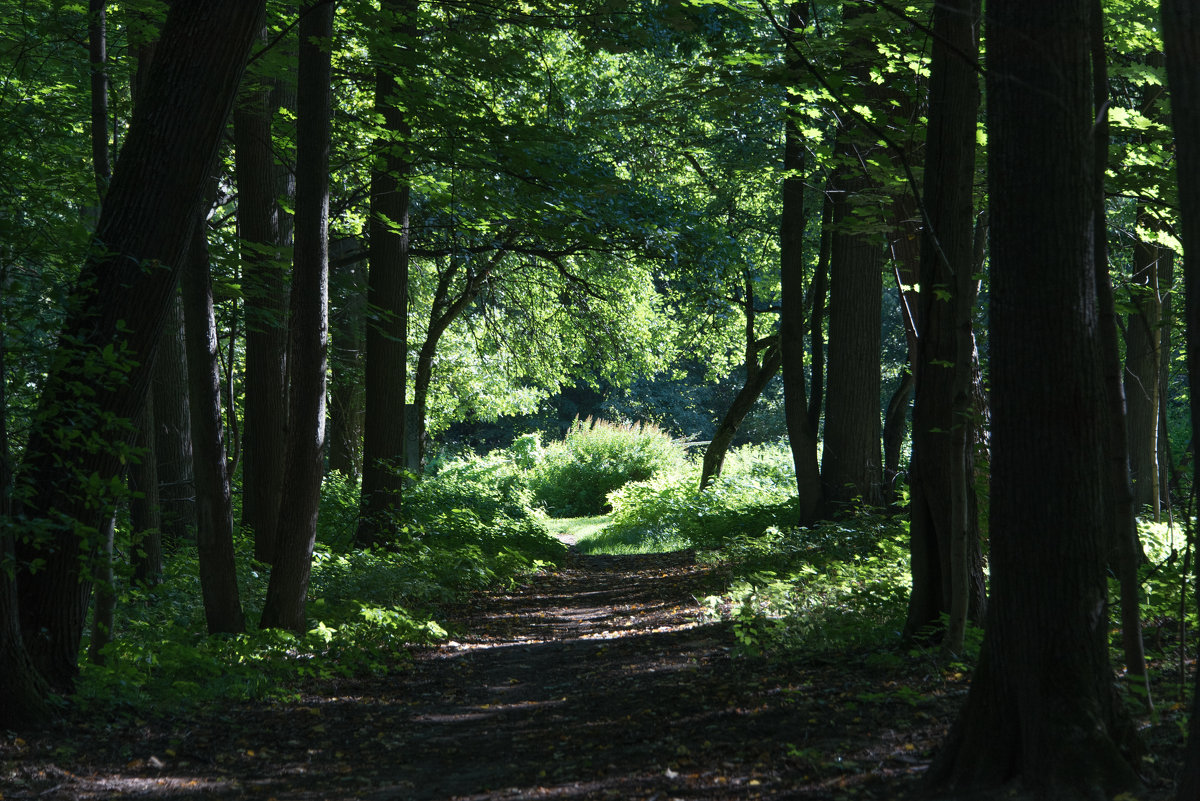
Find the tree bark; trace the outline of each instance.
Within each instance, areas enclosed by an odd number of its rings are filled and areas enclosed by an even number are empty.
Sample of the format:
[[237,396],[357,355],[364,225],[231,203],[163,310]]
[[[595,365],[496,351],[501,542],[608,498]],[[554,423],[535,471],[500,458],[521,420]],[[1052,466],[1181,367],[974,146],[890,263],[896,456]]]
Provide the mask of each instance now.
[[1141,630],[1139,564],[1142,556],[1131,482],[1125,396],[1118,342],[1118,323],[1108,263],[1106,201],[1104,178],[1107,167],[1109,132],[1108,119],[1109,93],[1101,0],[1092,0],[1090,7],[1093,18],[1091,28],[1094,129],[1093,216],[1095,281],[1100,329],[1101,364],[1105,390],[1108,437],[1104,442],[1109,488],[1105,496],[1112,565],[1117,575],[1120,589],[1120,620],[1127,684],[1149,710],[1153,709]]
[[[149,82],[135,112],[96,228],[96,243],[72,290],[67,315],[39,405],[21,468],[24,501],[18,513],[28,533],[16,544],[18,595],[23,637],[36,666],[54,687],[69,690],[74,683],[81,633],[92,585],[84,569],[105,519],[130,433],[128,421],[136,417],[150,381],[150,366],[177,280],[178,270],[254,33],[260,24],[262,4],[236,0],[213,0],[203,4],[177,3],[169,12]],[[63,436],[63,420],[73,421],[72,429],[87,440]]]
[[[1127,429],[1129,437],[1130,467],[1135,512],[1147,512],[1158,521],[1160,513],[1160,479],[1158,469],[1158,421],[1159,417],[1162,325],[1162,298],[1158,269],[1161,258],[1169,258],[1159,246],[1138,239],[1133,247],[1133,270],[1130,298],[1134,311],[1129,314],[1125,328],[1125,347],[1124,383],[1127,402]],[[1158,223],[1142,203],[1138,205],[1137,228],[1153,229]]]
[[[0,728],[21,731],[47,722],[53,714],[47,700],[50,693],[48,686],[33,664],[25,648],[21,632],[14,575],[6,566],[13,564],[12,473],[7,426],[7,380],[5,331],[7,322],[0,316],[0,674],[5,678],[0,684]],[[5,278],[0,272],[0,289]]]
[[170,546],[175,546],[193,537],[196,518],[190,412],[188,402],[187,365],[184,338],[184,322],[181,297],[174,291],[170,297],[166,323],[161,335],[153,366],[152,390],[149,395],[154,405],[153,415],[155,427],[153,442],[159,485],[158,490],[162,540]]
[[213,303],[207,235],[206,213],[201,213],[194,229],[181,280],[186,331],[188,373],[197,514],[197,541],[201,590],[208,633],[241,633],[244,629],[244,620],[239,597],[234,550],[231,493],[222,428],[217,334]]
[[1059,799],[1108,798],[1138,785],[1129,747],[1136,739],[1112,690],[1112,671],[1108,656],[1107,557],[1103,498],[1108,488],[1104,458],[1105,391],[1096,297],[1094,207],[1096,133],[1093,126],[1091,51],[1092,0],[1012,0],[987,5],[988,55],[987,83],[992,244],[991,365],[993,404],[991,519],[991,594],[982,652],[965,706],[928,775],[934,795],[959,797],[1003,790]]
[[280,628],[302,633],[306,630],[306,600],[318,517],[325,442],[325,416],[328,316],[328,249],[329,159],[331,120],[331,40],[333,35],[334,3],[327,0],[307,4],[301,9],[298,81],[296,235],[290,310],[289,367],[291,379],[287,452],[274,558],[261,624],[265,628]]
[[[782,357],[780,345],[776,342],[770,345],[762,358],[762,364],[748,374],[746,382],[735,397],[726,413],[716,428],[702,460],[700,490],[705,489],[720,474],[724,459],[740,425],[768,384],[779,371],[782,363]],[[757,361],[757,354],[753,358]]]
[[133,567],[134,582],[147,586],[158,585],[162,576],[161,519],[158,489],[159,482],[154,444],[154,419],[153,386],[150,386],[139,421],[135,443],[136,455],[129,467],[130,511],[133,551],[130,557]]
[[[857,502],[873,507],[882,505],[881,412],[881,337],[883,242],[876,233],[862,231],[861,225],[874,214],[882,214],[871,194],[879,188],[864,167],[875,157],[876,141],[847,119],[837,131],[834,149],[837,163],[829,187],[832,203],[829,285],[828,360],[821,478],[825,503],[844,506]],[[860,54],[842,68],[850,79],[864,86],[870,85],[871,64]],[[864,4],[852,3],[843,6],[843,18],[848,22],[871,12]],[[867,33],[860,31],[860,41],[852,43],[851,51],[866,43]]]
[[973,340],[971,318],[976,292],[976,246],[974,200],[976,122],[980,95],[976,64],[968,60],[979,53],[979,8],[976,0],[946,0],[935,5],[925,169],[923,193],[927,221],[921,236],[915,363],[916,379],[910,471],[910,547],[913,582],[905,631],[908,638],[938,626],[945,615],[949,623],[942,643],[950,652],[961,652],[968,609],[982,610],[983,574],[979,532],[972,499],[974,478],[970,419]]
[[111,167],[109,155],[108,120],[108,93],[106,12],[107,0],[89,0],[88,31],[88,44],[90,68],[90,120],[93,170],[95,175],[98,197],[102,202],[111,176]]
[[335,271],[331,271],[330,381],[328,411],[329,447],[329,471],[338,471],[355,482],[361,478],[362,466],[364,402],[365,398],[363,365],[364,329],[367,301],[363,277],[363,261],[347,260],[348,255],[358,251],[358,242],[352,238],[344,238],[330,244],[330,262],[342,265]]
[[[404,72],[394,59],[381,54],[376,71],[375,104],[386,130],[379,143],[384,152],[372,173],[368,301],[370,320],[367,330],[365,374],[366,386],[363,461],[362,506],[356,538],[361,545],[381,544],[391,537],[386,518],[396,510],[403,483],[402,467],[406,432],[404,427],[408,361],[409,187],[406,179],[410,170],[406,141],[410,127],[396,95]],[[383,25],[403,42],[412,42],[416,0],[386,0],[382,3]]]
[[900,476],[900,458],[904,440],[908,427],[909,406],[913,395],[915,382],[909,369],[904,367],[898,379],[896,387],[889,399],[884,415],[883,434],[883,499],[889,506],[895,503],[897,496],[895,486]]
[[[784,389],[786,422],[797,482],[797,497],[800,525],[806,525],[815,521],[821,513],[822,492],[818,462],[816,425],[809,413],[809,400],[806,389],[804,336],[805,330],[804,264],[803,248],[806,219],[804,199],[804,152],[794,111],[785,111],[785,141],[780,250],[781,311],[780,316],[780,355]],[[794,38],[804,27],[803,6],[794,2],[789,9],[787,48],[799,47]],[[789,77],[794,82],[799,83],[799,68],[795,55],[788,51]],[[814,360],[814,390],[817,384],[817,365]]]
[[[873,236],[848,230],[857,218],[853,211],[869,184],[864,177],[853,177],[848,167],[839,167],[834,182],[830,274],[827,381],[821,478],[825,502],[844,505],[859,501],[869,506],[879,506],[882,502],[880,386],[882,244]],[[837,150],[847,159],[856,147],[847,141],[843,130]]]
[[[287,346],[287,278],[283,252],[287,242],[285,220],[287,216],[278,202],[281,195],[288,195],[291,179],[280,176],[287,171],[276,165],[271,122],[282,93],[258,80],[247,80],[234,113],[235,167],[238,190],[238,221],[243,248],[246,331],[243,458],[242,473],[243,497],[242,526],[254,534],[256,560],[271,563],[281,495],[287,419],[286,355]],[[265,30],[258,39],[265,43]]]
[[[1184,246],[1183,268],[1185,287],[1185,328],[1188,382],[1191,388],[1200,387],[1200,83],[1194,67],[1200,60],[1200,8],[1186,0],[1162,0],[1161,9],[1163,35],[1172,112],[1171,119],[1175,142],[1181,238]],[[1184,766],[1178,781],[1176,798],[1180,801],[1197,801],[1200,797],[1200,670],[1195,679]],[[1193,431],[1200,431],[1200,404],[1193,395],[1190,406]],[[1196,577],[1200,579],[1200,560],[1196,560]]]

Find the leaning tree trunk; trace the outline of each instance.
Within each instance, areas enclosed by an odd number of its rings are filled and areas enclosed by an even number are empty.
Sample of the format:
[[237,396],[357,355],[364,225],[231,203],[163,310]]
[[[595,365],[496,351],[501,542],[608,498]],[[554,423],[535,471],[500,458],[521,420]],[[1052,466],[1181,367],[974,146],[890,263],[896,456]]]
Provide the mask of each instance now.
[[[145,398],[155,349],[177,281],[178,270],[262,10],[262,4],[236,0],[212,0],[203,4],[177,3],[169,11],[147,88],[137,106],[102,209],[93,247],[73,288],[58,346],[46,380],[20,471],[22,516],[37,526],[15,546],[18,564],[40,564],[36,571],[21,570],[17,577],[22,635],[36,666],[54,687],[70,690],[75,680],[80,640],[91,588],[85,567],[112,500],[106,490],[120,474],[121,456],[129,438],[128,421],[135,418]],[[64,437],[63,419],[77,421],[72,430],[88,438]]]
[[325,416],[328,316],[328,236],[331,69],[330,42],[333,34],[334,4],[319,0],[302,8],[299,30],[300,42],[297,149],[296,238],[290,310],[289,370],[291,377],[287,453],[273,564],[261,621],[263,628],[280,628],[302,633],[306,630],[306,602],[319,506],[325,444]]
[[1104,457],[1105,392],[1096,298],[1094,193],[1095,147],[1090,38],[1093,0],[1012,0],[987,4],[988,58],[987,81],[991,215],[991,377],[992,381],[991,592],[981,657],[964,708],[928,775],[932,796],[952,798],[1013,792],[1054,799],[1109,798],[1138,784],[1124,736],[1135,737],[1114,694],[1108,651],[1107,542],[1103,499],[1108,490]]
[[188,376],[196,492],[197,528],[196,535],[202,598],[208,633],[240,633],[245,629],[239,594],[233,540],[231,493],[222,428],[217,334],[214,312],[207,235],[206,214],[200,213],[182,274],[182,290],[186,330]]
[[779,371],[782,363],[781,349],[777,340],[769,346],[762,358],[762,364],[753,370],[749,370],[746,382],[739,391],[716,429],[703,457],[701,470],[700,489],[705,490],[720,473],[725,457],[739,427],[768,384]]

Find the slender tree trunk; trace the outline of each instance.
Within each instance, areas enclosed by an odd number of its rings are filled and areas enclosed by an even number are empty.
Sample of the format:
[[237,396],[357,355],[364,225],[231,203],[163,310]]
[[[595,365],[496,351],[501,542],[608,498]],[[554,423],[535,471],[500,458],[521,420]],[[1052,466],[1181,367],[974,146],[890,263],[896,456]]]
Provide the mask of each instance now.
[[832,216],[834,207],[831,188],[827,188],[823,202],[819,255],[811,292],[810,344],[812,356],[811,365],[812,388],[808,401],[808,420],[810,429],[816,434],[820,429],[821,417],[825,388],[825,344],[824,328],[832,234]]
[[[797,497],[800,524],[807,525],[816,520],[821,512],[822,501],[820,476],[818,463],[816,426],[809,413],[809,399],[806,392],[804,338],[805,328],[804,265],[803,248],[806,219],[804,196],[804,150],[794,112],[789,109],[785,118],[785,141],[780,250],[781,309],[780,318],[780,355],[784,389],[786,423],[797,480]],[[785,56],[789,62],[789,79],[795,83],[800,81],[797,57],[789,50],[800,46],[795,38],[804,26],[802,4],[792,3],[789,9],[787,52]],[[814,391],[818,383],[815,374],[817,367],[814,360]]]
[[107,0],[89,0],[88,43],[90,67],[91,135],[93,169],[95,176],[99,200],[103,200],[111,175],[108,130],[108,94],[106,12]]
[[1138,785],[1128,745],[1137,739],[1112,691],[1112,669],[1108,659],[1107,557],[1103,498],[1108,488],[1104,456],[1105,391],[1095,285],[1095,147],[1090,38],[1093,0],[1011,0],[987,5],[988,57],[987,81],[991,215],[991,370],[993,409],[990,568],[991,590],[982,653],[964,708],[928,775],[932,796],[947,797],[1011,793],[1058,799],[1110,798]]
[[[382,116],[385,131],[379,143],[385,153],[372,174],[368,303],[371,317],[367,330],[365,376],[366,385],[363,464],[362,503],[357,539],[361,545],[381,544],[392,536],[386,525],[387,516],[396,510],[403,483],[402,467],[406,436],[403,411],[407,390],[409,236],[408,223],[410,193],[407,178],[410,169],[406,143],[410,127],[396,95],[404,72],[399,63],[385,55],[378,60],[375,93],[376,111]],[[416,0],[386,0],[381,4],[382,22],[403,44],[412,41]]]
[[1110,491],[1104,495],[1110,511],[1105,517],[1110,527],[1111,559],[1117,573],[1120,590],[1120,616],[1126,677],[1131,690],[1149,710],[1153,709],[1141,630],[1138,565],[1142,554],[1136,523],[1136,511],[1130,477],[1130,463],[1126,417],[1126,405],[1118,343],[1118,325],[1107,255],[1107,225],[1104,180],[1108,159],[1108,115],[1109,95],[1101,0],[1091,0],[1092,71],[1095,130],[1093,188],[1095,281],[1100,328],[1099,338],[1105,389],[1108,437],[1104,444]]
[[948,652],[961,652],[968,610],[982,608],[982,563],[973,499],[973,469],[970,415],[973,341],[971,315],[975,297],[976,235],[973,208],[976,122],[980,95],[976,65],[966,60],[979,52],[977,0],[946,0],[935,5],[924,198],[928,221],[922,236],[917,317],[919,324],[915,364],[916,378],[910,482],[910,546],[913,583],[905,631],[909,638],[949,620],[943,643]]
[[129,466],[130,510],[133,551],[131,555],[134,582],[151,587],[160,583],[162,574],[161,520],[158,493],[159,480],[154,446],[154,419],[153,386],[147,389],[147,397],[137,425],[138,430],[135,441],[137,457]]
[[908,427],[908,412],[914,390],[915,382],[908,367],[902,369],[895,389],[890,397],[884,416],[883,434],[884,476],[883,496],[885,503],[892,505],[896,499],[895,485],[900,476],[900,457]]
[[362,465],[364,402],[363,364],[364,328],[367,304],[363,262],[352,260],[349,255],[358,249],[357,239],[343,238],[330,244],[331,278],[330,382],[328,412],[329,446],[329,471],[338,471],[355,482],[361,477]]
[[273,565],[261,621],[264,628],[282,628],[301,633],[306,630],[306,600],[318,517],[325,442],[325,415],[328,315],[328,245],[329,159],[331,115],[331,40],[333,35],[334,3],[320,0],[305,5],[301,12],[297,146],[296,238],[290,311],[289,369],[291,377],[287,454]]
[[782,357],[780,345],[775,341],[762,356],[762,363],[757,369],[750,371],[745,384],[735,397],[725,415],[717,427],[703,457],[700,484],[700,490],[705,489],[720,474],[724,459],[739,427],[768,384],[779,371],[782,363]]
[[155,427],[153,440],[159,484],[158,492],[161,524],[161,539],[171,547],[191,539],[196,519],[191,430],[182,303],[179,293],[173,292],[152,370],[152,391],[149,396],[154,404],[153,416]]
[[[1162,0],[1161,9],[1168,82],[1172,110],[1171,119],[1175,142],[1181,237],[1184,248],[1183,269],[1186,292],[1185,305],[1185,326],[1188,383],[1191,388],[1200,387],[1200,76],[1196,75],[1195,65],[1200,62],[1200,8],[1186,0]],[[1197,801],[1200,797],[1200,672],[1198,670],[1189,725],[1185,761],[1177,786],[1177,801]],[[1193,431],[1200,431],[1200,404],[1192,397],[1190,408]],[[1195,560],[1197,576],[1196,588],[1200,588],[1200,560]]]
[[115,518],[110,514],[103,526],[98,538],[98,547],[92,571],[92,579],[95,585],[94,600],[92,606],[92,628],[90,641],[88,645],[88,659],[92,664],[101,665],[105,664],[104,648],[112,641],[116,603],[115,576],[113,564],[115,528]]
[[[81,634],[92,585],[85,569],[112,500],[104,492],[93,494],[87,487],[109,487],[121,470],[120,456],[149,385],[151,364],[195,216],[262,11],[262,4],[236,0],[212,0],[203,4],[176,3],[169,12],[149,82],[135,112],[104,203],[95,237],[97,243],[73,288],[58,347],[50,368],[21,467],[24,503],[18,513],[34,529],[15,546],[18,565],[40,564],[39,570],[18,573],[18,599],[24,642],[40,672],[57,688],[70,689],[75,679]],[[75,439],[60,437],[62,420],[91,421],[75,427],[102,447],[83,448]]]
[[[282,486],[287,416],[286,358],[287,342],[287,280],[284,256],[286,215],[278,203],[281,193],[287,195],[289,179],[281,180],[282,169],[275,164],[271,123],[280,93],[260,81],[247,80],[234,113],[235,167],[238,189],[238,221],[243,247],[246,329],[243,468],[242,473],[243,498],[242,525],[254,534],[256,559],[269,564],[272,560]],[[258,41],[266,42],[265,30]]]
[[[1129,314],[1125,328],[1125,353],[1124,383],[1127,402],[1127,428],[1129,436],[1130,468],[1133,487],[1135,513],[1147,512],[1158,521],[1160,512],[1158,461],[1158,424],[1160,397],[1162,299],[1158,266],[1164,250],[1156,245],[1138,240],[1133,247],[1133,271],[1130,298],[1134,311]],[[1157,222],[1143,204],[1139,205],[1137,229],[1153,229]]]
[[199,573],[208,633],[238,633],[244,630],[244,621],[239,597],[234,550],[231,493],[221,421],[220,378],[217,335],[213,304],[207,234],[206,214],[201,213],[195,227],[181,278],[188,351],[187,357],[196,496]]

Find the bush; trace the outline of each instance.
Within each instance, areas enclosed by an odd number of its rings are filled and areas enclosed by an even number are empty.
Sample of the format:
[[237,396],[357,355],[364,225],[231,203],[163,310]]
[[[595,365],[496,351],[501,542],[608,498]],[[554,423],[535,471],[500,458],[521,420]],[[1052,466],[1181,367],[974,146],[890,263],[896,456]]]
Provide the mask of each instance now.
[[607,537],[624,541],[683,542],[690,546],[712,549],[740,536],[755,536],[774,526],[786,526],[795,523],[794,501],[795,482],[790,453],[784,444],[745,446],[731,452],[721,475],[704,491],[698,490],[698,472],[694,470],[685,475],[672,475],[626,485],[609,495],[613,507],[612,522],[605,532]]
[[564,440],[549,444],[540,462],[531,472],[530,484],[535,502],[541,504],[551,516],[574,517],[601,514],[609,510],[608,494],[630,482],[645,481],[658,476],[678,474],[684,467],[683,449],[656,425],[641,423],[615,423],[589,418],[573,422]]

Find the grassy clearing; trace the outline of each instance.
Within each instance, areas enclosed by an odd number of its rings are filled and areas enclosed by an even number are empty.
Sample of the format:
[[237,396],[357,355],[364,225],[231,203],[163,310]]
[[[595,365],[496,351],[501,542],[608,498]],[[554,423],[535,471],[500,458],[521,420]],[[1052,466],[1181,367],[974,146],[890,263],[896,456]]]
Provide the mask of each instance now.
[[612,518],[608,515],[599,515],[595,516],[570,518],[548,518],[543,521],[544,526],[550,534],[570,543],[575,543],[582,539],[592,537],[600,532],[610,524]]

